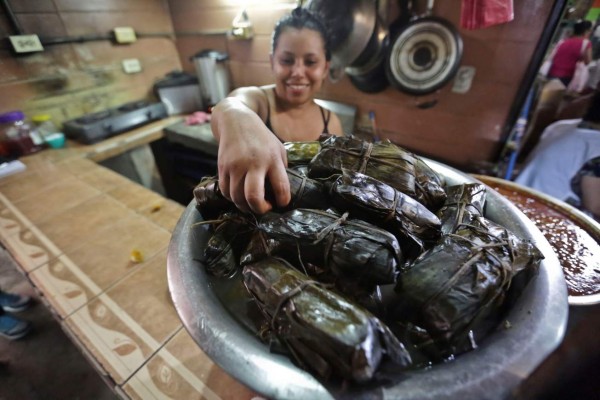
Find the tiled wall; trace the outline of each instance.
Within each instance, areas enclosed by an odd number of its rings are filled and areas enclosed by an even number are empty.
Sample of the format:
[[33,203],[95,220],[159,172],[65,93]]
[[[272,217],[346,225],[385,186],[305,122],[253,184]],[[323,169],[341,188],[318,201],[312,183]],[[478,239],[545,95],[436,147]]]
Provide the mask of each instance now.
[[[31,114],[37,112],[51,113],[59,122],[74,116],[149,96],[155,79],[176,68],[195,73],[189,58],[200,50],[209,48],[228,52],[232,87],[272,83],[268,57],[271,31],[277,19],[295,7],[296,0],[119,0],[80,1],[76,0],[9,0],[26,32],[54,37],[109,33],[116,26],[132,26],[141,37],[137,42],[129,45],[119,45],[106,41],[47,46],[46,52],[14,57],[5,41],[0,47],[0,112],[20,108]],[[514,0],[515,20],[509,23],[475,31],[459,30],[464,42],[462,65],[476,67],[476,73],[471,90],[465,94],[452,93],[452,82],[434,93],[424,96],[412,96],[391,88],[376,94],[366,94],[355,88],[347,77],[335,84],[327,82],[320,97],[358,106],[358,127],[369,127],[368,112],[374,110],[381,136],[422,154],[461,167],[467,167],[480,161],[494,161],[506,132],[505,124],[518,89],[553,4],[543,0]],[[245,6],[256,34],[252,40],[235,40],[226,35],[233,19]],[[434,14],[447,19],[457,27],[459,23],[461,0],[435,1]],[[122,71],[121,60],[133,57],[141,60],[143,73],[128,75]],[[14,34],[5,15],[0,15],[0,35]],[[428,102],[436,105],[425,109],[418,106]],[[158,35],[175,33],[176,39]],[[396,2],[389,0],[391,14]]]
[[[98,111],[127,102],[151,97],[151,90],[154,80],[174,69],[181,69],[173,34],[173,29],[167,0],[157,0],[81,1],[77,0],[9,0],[10,5],[25,33],[51,38],[108,35],[116,26],[128,26],[134,28],[139,37],[134,44],[116,44],[109,40],[98,40],[45,46],[45,51],[24,55],[14,55],[6,39],[0,48],[0,113],[21,108],[29,117],[39,113],[50,114],[56,123],[91,112]],[[125,75],[121,65],[122,59],[135,58],[140,60],[143,72]],[[0,13],[0,34],[3,38],[16,33],[2,9]]]
[[[464,53],[461,65],[476,67],[476,73],[471,90],[464,95],[451,92],[452,82],[433,94],[419,97],[408,95],[391,88],[376,94],[366,94],[355,88],[347,77],[335,84],[328,82],[324,88],[321,97],[358,106],[358,126],[369,126],[368,113],[374,110],[381,137],[390,139],[417,152],[460,167],[468,167],[477,162],[494,160],[502,144],[501,140],[505,134],[504,127],[521,81],[539,39],[553,2],[540,0],[514,0],[515,20],[509,23],[475,31],[459,30],[464,42]],[[272,28],[277,18],[296,6],[296,1],[288,0],[169,0],[174,27],[177,32],[186,32],[187,36],[178,36],[177,44],[183,69],[194,72],[189,57],[201,49],[212,48],[229,52],[231,60],[229,64],[233,87],[272,83],[268,56]],[[256,35],[252,40],[235,40],[218,33],[230,28],[232,20],[244,5],[254,26]],[[455,26],[459,25],[461,0],[435,1],[434,15],[447,19]],[[417,106],[427,102],[436,102],[435,106],[423,110]],[[395,1],[388,1],[393,14]]]

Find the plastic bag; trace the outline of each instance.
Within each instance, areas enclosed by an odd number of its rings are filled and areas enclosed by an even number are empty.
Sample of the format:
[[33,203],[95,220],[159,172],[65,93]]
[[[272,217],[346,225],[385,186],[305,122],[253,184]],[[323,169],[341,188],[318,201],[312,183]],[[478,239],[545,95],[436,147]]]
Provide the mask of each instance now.
[[462,0],[460,23],[461,27],[467,29],[480,29],[503,23],[509,22],[514,19],[513,4],[513,0]]
[[577,62],[574,75],[567,88],[568,91],[579,93],[585,89],[587,85],[589,78],[589,71],[587,65],[582,61]]

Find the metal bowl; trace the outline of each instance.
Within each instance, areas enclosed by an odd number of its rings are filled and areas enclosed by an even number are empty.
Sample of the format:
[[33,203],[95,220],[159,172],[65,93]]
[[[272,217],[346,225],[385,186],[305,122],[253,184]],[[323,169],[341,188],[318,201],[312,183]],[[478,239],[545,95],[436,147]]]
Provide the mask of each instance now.
[[[513,192],[522,196],[526,203],[532,202],[546,207],[560,214],[562,218],[578,226],[591,236],[591,238],[600,244],[600,224],[592,218],[570,205],[553,197],[534,189],[506,180],[488,176],[474,176],[492,188],[496,188],[500,190],[506,190],[508,193]],[[568,295],[568,301],[570,306],[586,306],[600,304],[600,293],[585,295]],[[532,218],[542,233],[554,230],[555,223],[545,224],[539,224]],[[522,207],[529,208],[528,204],[519,203],[519,199],[510,199],[517,202],[517,207]],[[568,266],[566,263],[563,267],[568,275]],[[559,262],[561,262],[561,258],[558,254]]]
[[[515,233],[534,242],[545,256],[538,273],[516,300],[506,317],[512,327],[497,329],[484,340],[477,349],[459,356],[451,362],[435,365],[429,369],[404,372],[398,382],[386,386],[353,388],[349,392],[324,384],[307,372],[298,368],[286,357],[271,353],[268,346],[259,340],[251,324],[242,317],[245,305],[231,300],[228,296],[235,291],[235,285],[224,289],[222,281],[208,276],[199,260],[209,235],[208,226],[196,224],[202,220],[193,203],[190,203],[181,217],[173,233],[168,252],[168,279],[171,295],[178,313],[189,333],[208,356],[232,376],[266,397],[275,399],[382,398],[427,399],[504,399],[559,345],[564,335],[568,313],[567,290],[561,267],[551,247],[539,230],[514,205],[494,191],[489,191],[485,215],[490,219],[501,224]],[[430,166],[443,175],[450,185],[477,181],[471,177],[437,162],[426,160]]]

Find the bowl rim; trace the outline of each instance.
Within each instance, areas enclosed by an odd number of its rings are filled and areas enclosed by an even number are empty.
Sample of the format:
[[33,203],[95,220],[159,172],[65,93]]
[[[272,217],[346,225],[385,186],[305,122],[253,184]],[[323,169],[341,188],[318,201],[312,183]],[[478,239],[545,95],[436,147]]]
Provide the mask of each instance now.
[[[505,329],[499,328],[487,337],[477,349],[461,355],[449,363],[437,364],[426,370],[408,371],[402,375],[402,380],[391,386],[359,390],[351,393],[351,398],[396,398],[400,396],[405,399],[476,399],[505,398],[556,349],[564,337],[568,315],[567,289],[562,269],[550,245],[536,226],[514,205],[494,191],[489,191],[486,213],[493,216],[492,220],[501,219],[507,215],[513,216],[504,225],[520,236],[533,241],[546,258],[542,261],[538,273],[517,300],[507,316],[512,327]],[[235,378],[254,390],[270,398],[321,399],[348,397],[348,392],[344,393],[319,381],[308,372],[298,368],[286,357],[270,353],[268,347],[236,321],[226,310],[214,293],[202,264],[198,261],[199,241],[206,233],[209,226],[197,224],[201,219],[193,199],[184,211],[173,232],[168,250],[167,263],[168,285],[176,310],[186,329],[202,350],[217,364]],[[444,176],[448,182],[467,183],[479,182],[473,177],[440,163],[423,158],[433,169]]]
[[[568,216],[591,236],[600,244],[600,223],[578,209],[565,202],[559,200],[535,189],[510,181],[496,177],[481,175],[472,175],[477,179],[489,186],[492,191],[491,183],[506,187],[510,189],[522,192],[559,212]],[[583,306],[600,304],[600,292],[588,295],[569,295],[568,298],[569,305],[574,306]]]

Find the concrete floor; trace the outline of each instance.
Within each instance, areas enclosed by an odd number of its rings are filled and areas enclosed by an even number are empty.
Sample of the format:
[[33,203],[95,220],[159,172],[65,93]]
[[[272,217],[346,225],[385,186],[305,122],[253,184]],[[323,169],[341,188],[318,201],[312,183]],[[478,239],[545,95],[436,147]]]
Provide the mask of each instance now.
[[4,248],[0,247],[0,289],[10,292],[30,295],[36,301],[29,310],[13,315],[28,320],[33,324],[33,330],[25,337],[14,342],[0,336],[0,400],[75,399],[113,400],[119,398],[104,381],[79,350],[65,334],[60,325],[45,306],[41,303],[30,283],[17,269],[14,261]]

